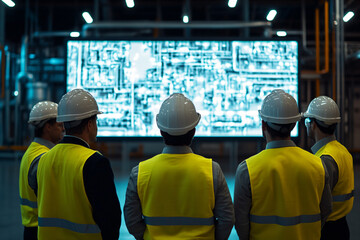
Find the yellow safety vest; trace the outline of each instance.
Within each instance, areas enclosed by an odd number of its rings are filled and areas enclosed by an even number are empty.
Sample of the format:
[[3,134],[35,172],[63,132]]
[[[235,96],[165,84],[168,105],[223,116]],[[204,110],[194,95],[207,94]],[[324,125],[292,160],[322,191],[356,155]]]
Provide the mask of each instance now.
[[20,166],[19,179],[19,187],[21,208],[22,224],[26,227],[38,227],[38,211],[37,200],[36,196],[34,192],[29,185],[28,180],[28,174],[30,166],[34,159],[38,156],[50,150],[49,148],[43,145],[36,142],[32,142],[24,154],[22,158]]
[[329,155],[334,159],[337,164],[339,173],[338,177],[338,181],[332,191],[333,201],[333,208],[332,212],[326,221],[334,221],[339,219],[347,215],[351,210],[353,206],[354,194],[354,180],[353,159],[351,155],[345,147],[337,141],[335,140],[328,143],[316,152],[315,156]]
[[213,211],[215,203],[212,168],[212,160],[192,153],[186,154],[160,154],[146,161],[140,162],[138,173],[137,189],[146,225],[146,229],[144,235],[144,239],[215,239],[215,232]]
[[39,219],[38,236],[39,240],[57,239],[76,240],[84,239],[89,240],[98,240],[102,239],[100,230],[98,226],[95,222],[92,215],[92,208],[86,194],[83,179],[83,168],[87,159],[97,151],[75,144],[61,143],[52,148],[49,152],[42,156],[39,162],[37,174],[38,186]]
[[325,171],[322,164],[321,159],[297,147],[284,147],[264,150],[258,154],[246,160],[250,179],[251,188],[252,204],[250,212],[250,239],[258,239],[277,240],[281,239],[304,240],[320,239],[321,231],[321,223],[320,204],[325,182]]

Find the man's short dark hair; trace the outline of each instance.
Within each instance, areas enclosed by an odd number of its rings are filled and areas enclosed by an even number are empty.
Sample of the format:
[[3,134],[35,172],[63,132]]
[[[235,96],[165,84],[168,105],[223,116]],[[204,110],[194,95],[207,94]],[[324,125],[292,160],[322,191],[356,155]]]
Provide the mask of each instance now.
[[97,116],[95,115],[91,116],[91,117],[81,120],[81,123],[73,127],[69,127],[65,122],[64,125],[65,131],[67,135],[72,135],[81,134],[87,125],[90,120],[96,120]]
[[270,126],[269,125],[269,124],[265,122],[267,129],[269,133],[272,138],[285,138],[290,137],[291,132],[295,126],[296,125],[295,123],[285,124],[279,124],[271,123],[271,125],[275,125],[280,130],[276,130]]
[[161,135],[163,136],[164,141],[166,145],[177,146],[190,146],[192,142],[192,140],[195,134],[195,128],[183,135],[177,136],[169,135],[167,132],[161,131]]
[[316,124],[320,130],[322,132],[326,134],[330,135],[334,134],[337,126],[337,123],[331,125],[327,125],[323,122],[314,118],[310,118],[311,121],[316,123]]
[[50,119],[44,123],[41,127],[35,127],[34,134],[35,137],[42,137],[43,133],[43,130],[46,124],[49,123],[51,125],[55,124],[56,122],[56,118],[52,118]]

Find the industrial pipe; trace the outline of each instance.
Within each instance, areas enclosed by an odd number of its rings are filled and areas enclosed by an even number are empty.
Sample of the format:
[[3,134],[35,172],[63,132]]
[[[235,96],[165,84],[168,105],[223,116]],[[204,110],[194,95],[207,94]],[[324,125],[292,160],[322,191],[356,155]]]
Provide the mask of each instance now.
[[5,95],[5,62],[6,64],[5,57],[5,51],[4,47],[0,44],[1,58],[1,99],[4,99]]
[[[329,6],[328,1],[324,1],[324,13],[325,43],[324,58],[325,64],[324,69],[320,69],[320,38],[320,25],[319,9],[318,7],[315,11],[315,30],[316,52],[316,72],[319,74],[325,74],[329,72]],[[316,80],[316,96],[320,96],[320,80],[318,77]]]
[[[315,30],[316,54],[316,72],[319,73],[320,73],[320,33],[319,14],[319,8],[316,8],[315,13]],[[320,78],[317,78],[316,81],[316,88],[315,86],[316,92],[316,96],[317,98],[320,94]]]

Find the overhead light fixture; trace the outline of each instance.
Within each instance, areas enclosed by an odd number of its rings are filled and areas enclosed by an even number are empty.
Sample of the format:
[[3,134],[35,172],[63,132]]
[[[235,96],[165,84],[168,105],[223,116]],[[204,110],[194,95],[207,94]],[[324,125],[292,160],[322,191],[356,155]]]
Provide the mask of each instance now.
[[76,32],[71,32],[70,35],[70,37],[75,37],[73,38],[78,37],[80,36],[80,32],[78,32],[74,31]]
[[15,5],[15,3],[11,0],[2,0],[2,2],[3,2],[9,7],[14,7]]
[[133,8],[135,5],[134,0],[125,0],[126,4],[128,8]]
[[91,16],[88,12],[83,12],[82,15],[85,21],[89,24],[91,24],[93,22],[93,18]]
[[268,21],[272,21],[275,17],[277,13],[277,11],[276,10],[273,10],[269,11],[269,12],[266,18]]
[[354,12],[350,11],[348,12],[347,12],[343,18],[344,23],[345,22],[347,22],[354,16]]
[[237,2],[237,0],[230,0],[228,1],[228,5],[230,8],[234,8],[236,6]]
[[277,31],[277,33],[276,33],[278,37],[283,37],[287,36],[287,32],[285,31]]
[[188,23],[189,21],[189,17],[186,15],[184,15],[183,18],[183,23]]

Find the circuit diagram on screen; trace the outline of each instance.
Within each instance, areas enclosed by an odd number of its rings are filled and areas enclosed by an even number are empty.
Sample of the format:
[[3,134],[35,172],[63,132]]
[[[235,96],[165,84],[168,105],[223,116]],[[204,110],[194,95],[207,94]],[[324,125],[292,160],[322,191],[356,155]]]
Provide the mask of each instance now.
[[221,136],[261,136],[261,121],[258,114],[258,110],[264,97],[274,89],[281,88],[297,99],[298,89],[298,47],[296,41],[128,41],[113,41],[87,40],[85,41],[69,41],[67,56],[67,90],[82,88],[88,90],[96,99],[103,114],[98,116],[99,136],[160,136],[156,123],[156,116],[162,102],[170,95],[177,92],[182,93],[193,101],[197,110],[203,116],[197,128],[196,136]]

